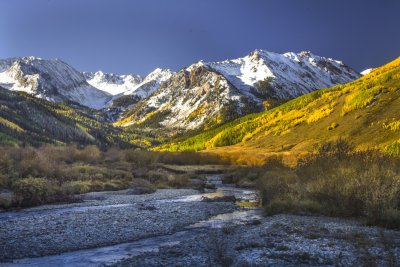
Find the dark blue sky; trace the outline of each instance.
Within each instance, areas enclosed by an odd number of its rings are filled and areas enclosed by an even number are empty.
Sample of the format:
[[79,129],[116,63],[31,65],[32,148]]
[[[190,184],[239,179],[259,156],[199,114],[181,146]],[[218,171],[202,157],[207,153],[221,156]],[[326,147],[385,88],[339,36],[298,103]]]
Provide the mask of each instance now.
[[108,72],[145,74],[157,67],[164,67],[176,70],[201,59],[212,61],[240,57],[257,48],[280,52],[309,50],[316,54],[342,60],[357,70],[362,70],[371,66],[378,66],[400,56],[400,1],[396,0],[263,0],[133,0],[129,1],[115,0],[104,1],[96,0],[0,0],[0,58],[31,55],[47,58],[60,58],[80,70],[96,71],[100,69]]

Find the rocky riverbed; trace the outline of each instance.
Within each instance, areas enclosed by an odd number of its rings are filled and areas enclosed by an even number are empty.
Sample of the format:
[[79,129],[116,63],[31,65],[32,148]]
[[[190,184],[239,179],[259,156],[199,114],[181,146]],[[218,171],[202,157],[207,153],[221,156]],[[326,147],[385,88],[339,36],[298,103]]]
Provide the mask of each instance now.
[[377,227],[366,227],[354,221],[325,217],[286,215],[278,215],[240,225],[225,224],[224,226],[209,229],[178,244],[161,247],[158,251],[147,252],[118,262],[115,266],[265,266],[400,266],[400,233],[396,231],[385,230]]
[[[129,190],[85,194],[83,203],[42,206],[21,211],[0,213],[0,266],[102,266],[106,265],[129,266],[299,266],[375,266],[395,266],[400,264],[400,232],[374,227],[367,227],[355,221],[324,217],[285,215],[262,217],[259,208],[242,208],[231,201],[236,199],[238,203],[249,202],[257,202],[257,195],[254,191],[221,184],[219,175],[212,175],[207,178],[218,189],[203,193],[189,189],[164,189],[148,195],[135,195]],[[209,198],[215,198],[221,201],[209,201]]]
[[195,190],[184,190],[172,189],[170,190],[158,190],[155,194],[147,195],[129,195],[127,191],[99,193],[86,196],[90,199],[97,199],[78,204],[46,206],[42,208],[29,209],[19,212],[4,213],[0,214],[0,261],[29,257],[36,257],[76,250],[122,243],[159,235],[169,234],[180,230],[184,227],[208,218],[217,214],[230,212],[235,210],[234,204],[221,202],[217,203],[209,203],[198,201],[162,201],[165,200],[178,199],[183,196],[198,194]]

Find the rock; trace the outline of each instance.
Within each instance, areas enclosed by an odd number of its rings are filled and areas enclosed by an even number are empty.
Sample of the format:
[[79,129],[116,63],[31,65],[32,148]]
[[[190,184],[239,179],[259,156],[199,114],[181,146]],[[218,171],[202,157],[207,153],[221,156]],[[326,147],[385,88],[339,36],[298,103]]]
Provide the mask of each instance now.
[[144,187],[133,187],[135,188],[131,188],[126,191],[126,194],[129,195],[139,195],[144,194],[151,193],[153,192],[149,192],[149,189]]
[[206,183],[205,186],[206,189],[216,189],[216,188],[215,184],[210,183]]
[[209,198],[207,197],[202,197],[202,200],[200,201],[207,202],[236,202],[236,197],[232,195],[233,196],[225,196]]
[[247,225],[253,225],[254,226],[262,224],[260,223],[262,222],[258,219],[254,219],[256,220],[252,220],[248,222],[247,221]]
[[137,208],[140,210],[148,210],[150,211],[157,210],[157,208],[155,206],[151,205],[141,205]]
[[256,185],[255,181],[241,181],[243,182],[239,183],[239,187],[246,188],[255,188],[256,186]]
[[194,178],[195,179],[190,179],[190,185],[192,188],[196,188],[196,189],[200,188],[204,188],[205,184],[205,183],[202,179]]

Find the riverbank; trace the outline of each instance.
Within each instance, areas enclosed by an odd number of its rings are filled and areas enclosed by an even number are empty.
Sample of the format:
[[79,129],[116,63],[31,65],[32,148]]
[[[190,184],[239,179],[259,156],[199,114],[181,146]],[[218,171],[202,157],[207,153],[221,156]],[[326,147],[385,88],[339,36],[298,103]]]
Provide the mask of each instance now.
[[236,208],[234,204],[226,202],[212,203],[197,201],[173,201],[189,195],[198,194],[198,191],[187,189],[164,189],[148,195],[130,195],[128,189],[121,192],[111,192],[91,193],[84,196],[86,201],[82,203],[58,205],[51,205],[29,209],[19,212],[6,212],[0,214],[0,261],[31,257],[37,257],[70,251],[116,244],[133,241],[149,237],[173,233],[182,229],[187,226],[221,213],[233,212]]
[[357,221],[326,217],[290,215],[261,216],[261,209],[257,208],[258,194],[253,190],[222,184],[220,175],[207,175],[207,183],[217,188],[204,193],[191,189],[161,189],[152,194],[136,195],[130,190],[91,193],[83,194],[83,202],[70,204],[41,206],[20,211],[0,213],[0,266],[139,266],[320,266],[395,266],[400,264],[400,232],[376,227],[368,227]]
[[222,227],[212,228],[175,245],[161,247],[158,251],[148,252],[119,262],[114,266],[267,266],[398,266],[400,262],[400,232],[376,227],[367,227],[357,222],[344,219],[325,217],[288,215],[283,214],[264,218],[260,220],[240,225],[227,224]]

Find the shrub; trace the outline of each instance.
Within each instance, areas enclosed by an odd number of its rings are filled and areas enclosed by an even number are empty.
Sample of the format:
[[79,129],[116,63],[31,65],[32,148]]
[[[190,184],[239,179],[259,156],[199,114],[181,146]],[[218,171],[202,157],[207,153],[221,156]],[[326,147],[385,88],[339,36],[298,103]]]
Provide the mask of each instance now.
[[338,127],[340,125],[337,123],[331,123],[331,125],[327,127],[327,130],[332,130]]
[[75,165],[70,168],[68,173],[69,179],[74,180],[101,180],[101,181],[113,179],[120,180],[133,180],[133,175],[129,171],[119,170],[101,166],[83,165]]
[[317,121],[330,115],[333,111],[332,105],[326,105],[322,107],[321,108],[314,111],[308,116],[307,123],[309,124]]
[[[189,178],[184,175],[172,175],[166,171],[154,169],[158,163],[185,164],[193,164],[226,163],[226,160],[222,160],[219,156],[202,153],[168,153],[138,150],[119,150],[112,148],[105,152],[101,152],[96,146],[88,146],[81,149],[72,146],[44,146],[39,148],[25,147],[0,147],[0,187],[16,192],[16,200],[15,205],[19,206],[36,205],[53,202],[74,200],[73,195],[94,191],[126,189],[130,186],[138,188],[138,192],[153,192],[155,187],[149,183],[165,187],[186,187],[189,183]],[[139,186],[138,180],[134,178],[133,173],[148,179]]]
[[189,183],[190,180],[188,176],[186,175],[169,175],[167,185],[170,187],[177,188],[186,187]]
[[62,183],[61,190],[67,194],[81,194],[90,192],[103,191],[113,191],[118,190],[125,189],[129,187],[129,181],[117,180],[98,181],[94,180],[79,180],[75,181],[71,181],[63,184]]
[[97,146],[93,145],[89,145],[82,149],[78,149],[72,152],[74,153],[73,156],[74,161],[80,161],[90,163],[94,163],[98,161],[102,158],[102,153]]
[[164,152],[160,154],[159,161],[161,163],[177,165],[192,165],[215,164],[228,164],[229,161],[220,157],[219,155],[215,154],[208,153],[186,152]]
[[131,150],[126,150],[124,154],[124,159],[129,162],[133,163],[136,167],[143,167],[151,165],[157,162],[159,156],[157,152],[147,151],[135,149],[129,149]]
[[49,202],[54,199],[54,197],[57,193],[57,187],[46,179],[42,178],[26,178],[16,181],[13,185],[16,200],[19,206],[28,206],[42,204]]
[[120,180],[109,180],[111,181],[106,181],[104,184],[104,190],[107,191],[114,191],[124,189],[127,187],[128,187],[128,183]]
[[145,176],[147,180],[151,183],[157,183],[164,182],[168,180],[168,174],[164,171],[160,170],[156,169],[158,170],[151,170],[147,172]]
[[375,151],[366,151],[360,152],[354,151],[353,146],[342,140],[321,144],[316,153],[310,154],[302,159],[294,170],[284,168],[272,170],[266,169],[259,181],[265,210],[268,214],[282,212],[313,212],[332,216],[365,217],[370,224],[378,224],[389,227],[400,228],[400,180],[399,159],[387,156]]
[[147,194],[152,193],[156,191],[155,187],[149,181],[142,179],[134,179],[129,186],[135,190],[135,192],[142,194]]
[[9,180],[7,176],[8,175],[6,175],[2,173],[0,173],[0,188],[2,188],[8,186]]
[[324,209],[322,205],[318,202],[314,200],[306,199],[293,199],[289,198],[277,198],[273,199],[265,206],[265,210],[266,214],[270,215],[282,213],[323,213]]
[[68,194],[80,194],[90,192],[92,188],[92,182],[90,181],[85,181],[80,180],[76,181],[72,181],[64,183],[61,187],[62,190]]
[[342,111],[342,115],[344,115],[354,110],[361,109],[368,106],[374,102],[379,94],[383,91],[384,87],[379,85],[371,88],[356,91],[347,97],[344,105]]
[[386,124],[385,122],[383,125],[384,128],[395,132],[400,130],[400,121],[396,120]]
[[397,140],[393,142],[385,147],[385,151],[390,155],[395,156],[399,156],[400,154],[400,140]]

